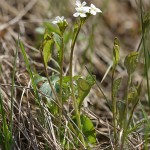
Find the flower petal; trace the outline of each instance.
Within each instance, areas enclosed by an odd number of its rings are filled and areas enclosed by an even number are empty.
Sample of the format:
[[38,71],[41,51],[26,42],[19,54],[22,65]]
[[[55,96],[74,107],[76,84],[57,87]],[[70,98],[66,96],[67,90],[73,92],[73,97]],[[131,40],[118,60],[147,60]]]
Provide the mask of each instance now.
[[96,8],[94,4],[92,4],[89,6],[93,9],[95,9]]
[[78,0],[76,0],[76,4],[75,5],[79,7],[81,6],[81,2]]
[[77,12],[73,14],[74,17],[78,17],[80,14]]
[[90,8],[90,12],[92,15],[96,15],[96,13],[102,13],[102,11],[98,8],[96,8],[94,4],[91,4],[90,6],[91,10]]
[[51,22],[54,24],[56,24],[61,23],[67,20],[63,18],[65,17],[64,16],[60,17],[61,16],[57,16],[54,21]]
[[83,11],[87,13],[89,13],[89,12],[91,8],[87,6],[83,7],[82,6]]
[[91,9],[90,13],[93,15],[96,15],[96,11],[95,11]]
[[51,22],[54,24],[57,24],[59,22],[55,20]]
[[85,18],[87,15],[84,13],[80,13],[80,17]]
[[82,7],[86,5],[87,3],[84,1],[81,5]]
[[96,12],[101,12],[99,13],[103,12],[98,8],[95,9]]
[[58,21],[61,20],[60,16],[58,16],[54,19]]
[[61,20],[64,20],[64,16],[63,17],[62,15]]
[[77,12],[80,12],[85,13],[89,12],[90,8],[91,7],[77,7],[75,8]]

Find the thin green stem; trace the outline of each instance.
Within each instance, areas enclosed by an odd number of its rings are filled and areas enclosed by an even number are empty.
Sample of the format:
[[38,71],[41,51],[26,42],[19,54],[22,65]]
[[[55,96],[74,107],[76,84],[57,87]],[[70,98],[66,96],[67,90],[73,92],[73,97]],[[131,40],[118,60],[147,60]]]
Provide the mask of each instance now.
[[[63,108],[63,103],[62,92],[62,88],[63,74],[63,68],[64,54],[64,44],[63,35],[62,33],[61,40],[62,46],[61,47],[61,51],[60,49],[61,53],[60,58],[61,56],[60,61],[60,77],[59,75],[60,81],[59,82],[60,86],[60,90],[59,97],[61,109],[60,107],[59,111],[59,118],[58,129],[60,129],[61,124],[61,120]],[[60,131],[59,133],[61,133]]]
[[111,88],[112,92],[111,91],[112,96],[111,94],[112,100],[112,107],[113,119],[114,133],[115,147],[116,150],[117,138],[117,132],[116,127],[117,129],[116,115],[116,100],[114,96],[114,80],[115,68],[117,67],[114,67],[112,71],[112,84]]
[[128,108],[129,104],[128,99],[128,95],[131,82],[131,74],[130,73],[128,77],[127,88],[126,93],[125,97],[126,95],[125,100],[125,106],[126,104],[125,109],[124,116],[125,114],[124,119],[123,133],[122,138],[121,149],[123,149],[125,140],[126,140],[127,131],[128,121]]
[[[17,47],[15,56],[14,61],[14,66],[13,64],[14,68],[13,71],[12,80],[11,95],[11,112],[10,117],[11,115],[10,124],[10,128],[11,138],[10,141],[11,139],[10,143],[11,141],[10,145],[12,149],[13,139],[13,118],[14,104],[14,99],[13,101],[14,93],[14,82],[15,78],[16,66],[16,62],[18,54],[18,47]],[[19,43],[18,44],[19,46]]]
[[145,66],[146,75],[147,87],[148,96],[149,104],[150,107],[150,89],[149,82],[148,67],[148,62],[147,57],[148,59],[147,55],[148,55],[145,44],[145,32],[144,27],[143,14],[142,5],[142,1],[140,0],[140,6],[141,14],[141,18],[142,32],[142,39],[144,52]]
[[64,43],[63,36],[62,34],[61,41],[62,45],[61,50],[61,54],[60,67],[60,98],[61,108],[63,104],[62,93],[62,88],[63,74],[63,68],[64,54]]
[[[80,117],[80,113],[78,107],[77,101],[76,100],[74,88],[73,83],[73,74],[72,70],[73,62],[73,56],[75,44],[80,30],[82,25],[82,21],[80,21],[80,23],[73,39],[71,46],[70,62],[69,70],[70,72],[69,71],[70,75],[70,83],[71,91],[71,95],[73,102],[74,107],[77,121],[77,124],[80,130],[82,131],[81,121]],[[85,146],[85,143],[83,135],[80,133],[79,132],[79,136],[84,146]]]
[[131,112],[129,118],[127,125],[127,129],[128,128],[131,122],[134,111],[139,101],[139,98],[136,103],[133,107]]
[[111,105],[110,107],[109,101],[106,96],[104,92],[96,80],[93,76],[89,69],[88,70],[87,66],[85,66],[86,69],[92,78],[95,82],[98,88],[102,94],[106,101],[110,110],[111,110]]
[[6,115],[4,109],[3,101],[1,93],[1,86],[0,89],[0,111],[1,109],[0,113],[1,111],[2,121],[2,131],[4,139],[3,140],[5,149],[7,150],[8,149],[9,150],[11,148],[9,142],[10,142],[9,139],[9,135],[8,126],[6,120]]

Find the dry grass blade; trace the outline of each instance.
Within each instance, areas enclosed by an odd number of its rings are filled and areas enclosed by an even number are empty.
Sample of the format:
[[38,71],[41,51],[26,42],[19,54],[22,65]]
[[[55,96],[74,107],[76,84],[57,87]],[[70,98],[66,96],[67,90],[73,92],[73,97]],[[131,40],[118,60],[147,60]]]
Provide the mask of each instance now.
[[1,25],[0,27],[0,31],[1,31],[7,28],[12,25],[16,24],[22,17],[26,15],[28,11],[32,9],[35,4],[36,4],[37,0],[31,0],[26,6],[15,18],[11,20],[7,23]]

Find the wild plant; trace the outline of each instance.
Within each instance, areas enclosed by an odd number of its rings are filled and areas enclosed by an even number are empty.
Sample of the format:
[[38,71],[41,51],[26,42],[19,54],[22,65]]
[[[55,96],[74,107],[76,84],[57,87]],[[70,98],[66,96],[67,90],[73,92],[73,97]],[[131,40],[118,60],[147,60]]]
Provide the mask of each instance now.
[[[21,51],[25,60],[27,69],[30,75],[32,84],[36,98],[37,103],[40,105],[41,110],[41,114],[44,113],[41,104],[42,99],[46,99],[46,105],[48,109],[54,118],[52,119],[53,125],[57,127],[57,130],[54,130],[54,132],[57,136],[57,138],[63,147],[69,149],[76,147],[80,147],[87,148],[92,145],[96,144],[96,134],[94,126],[92,122],[88,116],[82,113],[82,105],[85,98],[89,93],[91,88],[95,83],[95,81],[91,75],[87,75],[86,77],[79,75],[73,75],[73,57],[75,45],[77,41],[78,36],[82,27],[89,18],[98,13],[103,12],[98,8],[96,8],[94,4],[89,5],[91,6],[86,6],[86,2],[81,3],[79,0],[77,0],[75,9],[76,11],[73,15],[76,19],[73,29],[72,42],[71,41],[70,52],[69,73],[65,76],[63,68],[65,51],[64,50],[65,44],[64,40],[65,36],[65,32],[69,25],[67,21],[64,16],[60,17],[58,15],[52,23],[58,27],[52,31],[46,29],[43,41],[40,47],[40,51],[43,62],[44,67],[45,77],[38,74],[34,74],[31,68],[27,57],[25,51],[23,44],[20,42]],[[54,63],[57,65],[56,72],[52,72],[50,76],[48,69],[48,64],[51,59],[52,61],[53,53],[57,48],[57,58]],[[37,91],[37,85],[42,82],[40,89],[47,97],[42,98],[40,94]],[[64,105],[67,105],[69,110],[69,102],[71,98],[72,109],[67,112]],[[70,132],[74,133],[73,139],[73,143],[68,141],[66,138],[71,138]],[[64,125],[67,118],[68,125],[69,131]],[[43,123],[45,122],[44,115],[41,115]],[[47,124],[42,124],[45,126]],[[66,135],[66,137],[63,136]]]

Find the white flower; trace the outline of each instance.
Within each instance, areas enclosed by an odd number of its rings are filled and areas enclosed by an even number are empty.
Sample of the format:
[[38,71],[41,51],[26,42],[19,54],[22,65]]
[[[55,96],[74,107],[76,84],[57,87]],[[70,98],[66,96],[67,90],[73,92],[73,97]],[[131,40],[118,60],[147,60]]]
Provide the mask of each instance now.
[[84,5],[88,4],[84,1],[82,4],[79,0],[77,0],[76,2],[76,6],[78,7],[75,8],[77,12],[81,12],[81,11],[85,13],[89,13],[90,7]]
[[90,7],[78,7],[76,8],[75,8],[77,12],[72,15],[75,17],[81,16],[79,17],[83,18],[87,16],[86,13],[88,13],[90,9],[88,8]]
[[102,11],[98,8],[96,8],[94,4],[91,4],[90,9],[90,14],[95,15],[97,14],[95,13],[102,13]]
[[90,7],[86,6],[87,3],[85,1],[81,3],[80,0],[76,0],[76,4],[74,5],[78,6],[74,9],[76,9],[76,13],[73,14],[74,17],[79,17],[80,16],[82,18],[87,17],[87,13],[88,14],[96,15],[96,13],[102,13],[102,11],[98,8],[96,8],[94,4],[91,4]]
[[87,3],[85,1],[82,3],[78,0],[77,0],[75,5],[78,7],[84,7]]
[[79,17],[79,16],[83,18],[87,16],[86,13],[89,13],[90,7],[84,5],[86,5],[86,2],[81,3],[79,0],[76,1],[76,6],[78,6],[74,9],[76,9],[76,14],[75,12],[73,16],[75,17]]
[[61,16],[57,16],[54,21],[51,22],[54,24],[63,23],[63,22],[67,20],[63,18],[65,17],[64,16],[60,17]]

